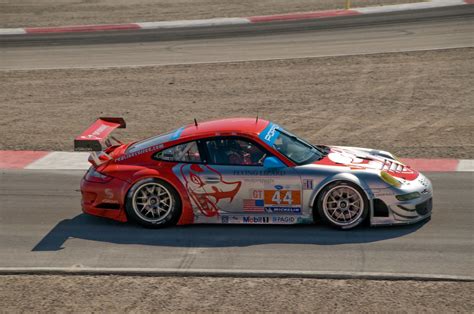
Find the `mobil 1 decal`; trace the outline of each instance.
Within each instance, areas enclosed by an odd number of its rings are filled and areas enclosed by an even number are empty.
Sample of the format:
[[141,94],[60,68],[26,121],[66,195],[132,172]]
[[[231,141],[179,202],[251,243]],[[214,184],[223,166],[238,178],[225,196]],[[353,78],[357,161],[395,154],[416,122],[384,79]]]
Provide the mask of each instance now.
[[269,213],[292,214],[301,214],[301,193],[300,189],[298,185],[276,185],[272,186],[266,186],[263,192],[263,196],[264,208],[265,212]]

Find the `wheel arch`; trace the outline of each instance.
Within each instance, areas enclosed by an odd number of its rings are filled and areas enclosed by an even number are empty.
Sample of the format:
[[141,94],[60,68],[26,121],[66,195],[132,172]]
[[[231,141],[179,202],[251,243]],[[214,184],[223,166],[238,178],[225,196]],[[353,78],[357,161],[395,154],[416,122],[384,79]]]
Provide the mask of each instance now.
[[[127,201],[127,199],[131,189],[139,182],[143,180],[149,179],[153,179],[160,180],[168,184],[175,190],[177,194],[180,199],[181,205],[181,213],[178,221],[178,225],[179,223],[183,217],[184,211],[185,201],[187,201],[183,196],[181,191],[179,187],[171,180],[162,176],[160,176],[158,172],[154,173],[146,173],[141,176],[134,178],[134,180],[130,182],[129,186],[124,195],[124,199],[123,201],[125,205]],[[124,210],[126,216],[128,221],[131,218],[128,215],[127,210]]]
[[369,202],[369,214],[371,217],[372,207],[372,200],[371,193],[369,193],[370,189],[367,183],[359,178],[353,174],[347,173],[339,173],[332,176],[327,177],[318,184],[316,186],[313,190],[310,200],[310,204],[314,218],[315,216],[315,210],[318,197],[325,187],[332,183],[340,181],[345,182],[349,182],[354,184],[358,186],[363,192]]
[[129,181],[129,186],[124,196],[125,197],[124,201],[126,201],[126,199],[130,190],[131,190],[134,185],[140,181],[148,179],[156,179],[161,180],[172,186],[179,195],[182,202],[182,196],[180,190],[180,188],[171,180],[162,176],[159,171],[151,171],[153,172],[147,171],[140,171],[135,174],[133,180]]

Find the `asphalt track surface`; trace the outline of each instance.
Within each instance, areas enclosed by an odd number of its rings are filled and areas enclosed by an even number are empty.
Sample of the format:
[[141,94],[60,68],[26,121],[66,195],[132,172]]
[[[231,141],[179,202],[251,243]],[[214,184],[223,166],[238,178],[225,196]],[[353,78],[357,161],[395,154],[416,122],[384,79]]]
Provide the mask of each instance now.
[[379,53],[466,47],[474,47],[474,6],[459,6],[447,8],[334,18],[326,20],[308,20],[292,22],[280,22],[208,28],[160,30],[123,31],[80,34],[59,34],[4,36],[0,37],[0,70],[27,69],[92,68],[200,63],[256,60]]
[[474,189],[474,174],[465,172],[451,173],[427,173],[433,182],[435,194],[433,217],[429,222],[409,226],[372,228],[366,227],[350,231],[333,230],[323,225],[278,226],[268,225],[199,225],[181,226],[158,230],[145,229],[133,224],[124,224],[87,215],[81,213],[78,186],[83,171],[3,170],[0,177],[0,268],[13,267],[153,268],[157,269],[250,270],[255,272],[284,271],[302,271],[370,273],[393,273],[454,276],[474,278],[473,257],[474,203],[470,195]]

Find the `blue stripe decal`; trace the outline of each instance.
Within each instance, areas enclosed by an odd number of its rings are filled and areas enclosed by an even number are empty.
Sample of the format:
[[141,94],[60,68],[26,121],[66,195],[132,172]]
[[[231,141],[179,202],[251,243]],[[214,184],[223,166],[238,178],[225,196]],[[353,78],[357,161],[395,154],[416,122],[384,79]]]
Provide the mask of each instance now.
[[270,122],[266,128],[260,133],[259,138],[269,145],[269,146],[273,146],[273,145],[279,134],[276,131],[276,129],[280,129],[279,125],[275,124]]
[[182,127],[178,129],[172,134],[172,135],[170,139],[171,140],[176,140],[180,138],[181,134],[185,128],[186,127]]

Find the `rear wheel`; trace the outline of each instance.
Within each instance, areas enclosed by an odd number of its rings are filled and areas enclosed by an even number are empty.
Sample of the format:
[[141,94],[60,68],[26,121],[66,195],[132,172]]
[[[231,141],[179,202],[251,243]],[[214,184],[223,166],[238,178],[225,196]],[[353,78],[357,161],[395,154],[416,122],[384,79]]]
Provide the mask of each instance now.
[[138,223],[146,227],[157,228],[173,225],[177,223],[181,214],[181,202],[178,194],[174,188],[169,184],[162,180],[151,178],[138,181],[129,191],[127,195],[126,205],[126,209],[128,216]]
[[369,209],[369,203],[365,194],[360,187],[352,183],[339,181],[327,185],[321,192],[318,197],[317,204],[318,213],[322,220],[334,228],[343,229],[351,229],[357,227],[366,219]]

